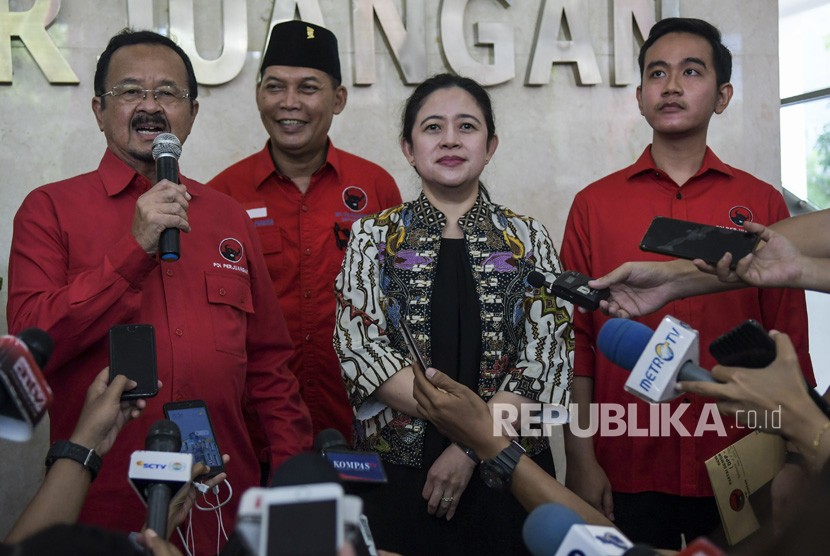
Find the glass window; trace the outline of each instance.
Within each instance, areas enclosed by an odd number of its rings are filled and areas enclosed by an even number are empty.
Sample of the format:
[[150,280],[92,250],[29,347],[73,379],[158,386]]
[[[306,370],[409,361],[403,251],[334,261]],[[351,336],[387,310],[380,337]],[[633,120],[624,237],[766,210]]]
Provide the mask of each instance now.
[[780,95],[782,100],[781,121],[782,183],[785,188],[819,208],[830,208],[830,27],[826,24],[830,19],[830,0],[779,0],[779,45]]

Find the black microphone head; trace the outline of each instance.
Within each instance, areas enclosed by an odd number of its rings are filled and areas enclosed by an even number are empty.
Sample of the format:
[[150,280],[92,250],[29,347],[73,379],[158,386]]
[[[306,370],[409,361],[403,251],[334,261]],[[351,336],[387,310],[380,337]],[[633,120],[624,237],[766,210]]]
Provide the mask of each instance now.
[[350,449],[344,436],[337,429],[329,428],[319,432],[314,441],[313,448],[314,452],[322,453],[326,450],[334,448]]
[[155,160],[164,156],[170,156],[178,160],[181,154],[181,144],[178,138],[173,133],[163,133],[154,138],[152,149],[152,155]]
[[180,429],[174,422],[167,419],[161,419],[154,423],[148,431],[145,442],[145,450],[151,451],[170,452],[179,452],[182,444]]
[[271,487],[287,486],[324,483],[340,483],[339,476],[330,462],[316,453],[304,452],[287,459],[275,472],[270,483]]
[[545,276],[541,273],[537,271],[531,271],[527,276],[527,282],[535,288],[543,288],[546,284],[546,280]]
[[40,368],[43,369],[51,356],[53,351],[53,342],[48,333],[38,328],[29,328],[22,331],[17,336],[27,347]]

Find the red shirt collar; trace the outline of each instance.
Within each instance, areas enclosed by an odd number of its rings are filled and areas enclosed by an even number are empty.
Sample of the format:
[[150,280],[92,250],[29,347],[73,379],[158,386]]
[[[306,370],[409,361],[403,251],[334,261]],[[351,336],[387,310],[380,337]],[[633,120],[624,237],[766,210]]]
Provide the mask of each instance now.
[[[137,190],[139,195],[147,191],[152,185],[147,178],[140,174],[133,168],[122,160],[108,148],[107,148],[98,167],[98,171],[108,196],[112,197],[117,195],[126,190],[129,186],[133,186]],[[190,179],[180,175],[180,181],[185,184],[189,185]],[[199,194],[192,188],[188,188],[188,192],[193,196]]]
[[[733,177],[734,173],[732,168],[720,160],[708,146],[707,146],[701,166],[693,177],[693,179],[710,171],[718,172],[728,176]],[[642,173],[661,170],[656,165],[651,154],[651,145],[648,145],[635,163],[628,168],[625,177],[629,180]]]
[[[266,143],[264,149],[254,155],[255,161],[253,175],[258,189],[273,173],[282,179],[289,180],[277,170],[275,163],[271,157],[270,142],[270,138]],[[314,174],[321,172],[329,165],[339,177],[341,164],[340,160],[339,151],[333,145],[329,137],[328,139],[327,146],[327,155],[324,163]]]

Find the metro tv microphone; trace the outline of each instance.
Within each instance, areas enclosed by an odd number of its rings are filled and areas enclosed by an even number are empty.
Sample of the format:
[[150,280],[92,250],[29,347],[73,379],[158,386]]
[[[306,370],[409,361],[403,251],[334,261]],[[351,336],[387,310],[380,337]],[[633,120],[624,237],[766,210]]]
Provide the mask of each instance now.
[[[181,144],[177,137],[170,133],[162,133],[153,140],[152,154],[156,164],[156,173],[158,182],[165,179],[177,184],[179,183],[178,160],[181,154]],[[169,262],[177,261],[180,257],[180,233],[178,228],[167,228],[161,234],[159,240],[159,252],[161,260]]]
[[526,546],[533,556],[622,556],[628,554],[633,545],[623,534],[614,527],[587,525],[582,518],[569,508],[555,503],[547,503],[539,506],[528,515],[523,526],[522,534]]
[[44,331],[36,328],[30,328],[22,331],[18,336],[5,335],[0,337],[0,437],[23,443],[31,438],[33,429],[43,417],[52,402],[52,392],[40,371],[48,362],[53,350],[52,338]]
[[153,529],[162,539],[167,537],[167,519],[170,500],[179,489],[190,482],[193,462],[192,454],[179,452],[181,445],[181,434],[177,425],[170,420],[162,419],[153,424],[148,431],[145,443],[145,450],[133,452],[128,473],[129,480],[148,508],[147,517],[147,527]]
[[695,381],[716,382],[707,371],[699,367],[699,341],[698,332],[673,316],[665,316],[655,332],[640,322],[617,318],[608,320],[601,329],[597,341],[597,347],[610,361],[631,372],[625,384],[625,390],[650,403],[661,403],[678,397],[683,394],[674,390],[677,381]]

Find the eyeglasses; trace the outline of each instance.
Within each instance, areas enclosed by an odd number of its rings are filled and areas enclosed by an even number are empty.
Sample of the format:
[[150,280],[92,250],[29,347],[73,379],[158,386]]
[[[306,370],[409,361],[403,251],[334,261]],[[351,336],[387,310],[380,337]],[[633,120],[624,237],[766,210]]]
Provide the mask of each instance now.
[[103,97],[109,95],[121,102],[127,104],[136,104],[146,99],[148,93],[151,93],[155,101],[162,105],[169,106],[174,105],[180,101],[189,97],[189,91],[186,89],[180,89],[174,86],[162,86],[155,89],[144,89],[137,85],[125,84],[113,86],[113,89],[99,96]]

